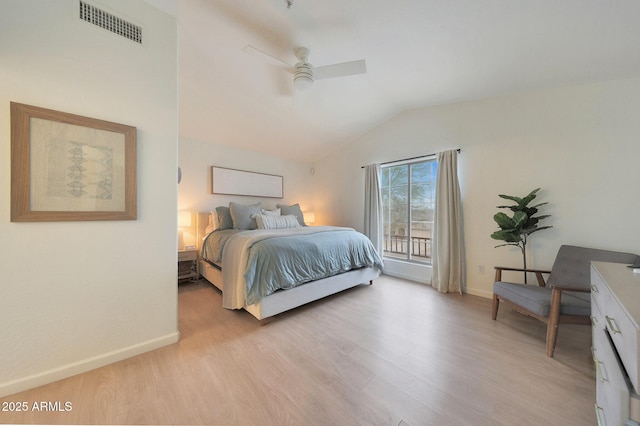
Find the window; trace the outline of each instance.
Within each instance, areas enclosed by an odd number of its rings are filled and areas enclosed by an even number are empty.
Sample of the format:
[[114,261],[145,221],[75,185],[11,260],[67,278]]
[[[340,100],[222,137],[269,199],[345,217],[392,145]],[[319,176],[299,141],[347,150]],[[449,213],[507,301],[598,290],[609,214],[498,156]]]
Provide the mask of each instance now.
[[437,167],[437,162],[434,158],[430,160],[383,166],[381,180],[381,192],[383,203],[383,256],[389,258],[431,264],[431,241],[435,202],[435,186]]

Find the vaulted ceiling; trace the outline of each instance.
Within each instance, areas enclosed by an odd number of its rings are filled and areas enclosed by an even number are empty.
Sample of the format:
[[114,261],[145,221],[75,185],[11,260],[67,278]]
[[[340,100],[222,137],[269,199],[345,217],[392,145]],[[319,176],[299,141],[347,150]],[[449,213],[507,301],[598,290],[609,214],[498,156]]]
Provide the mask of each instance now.
[[[179,21],[179,101],[181,137],[234,146],[306,162],[310,162],[340,148],[396,114],[411,108],[464,101],[524,91],[640,75],[640,0],[329,0],[294,0],[290,9],[284,0],[150,0],[160,6],[172,5]],[[317,66],[366,59],[367,74],[319,80],[306,92],[295,92],[291,76],[279,62],[246,46],[250,45],[286,63],[296,64],[295,49],[303,45],[311,50],[309,62]]]

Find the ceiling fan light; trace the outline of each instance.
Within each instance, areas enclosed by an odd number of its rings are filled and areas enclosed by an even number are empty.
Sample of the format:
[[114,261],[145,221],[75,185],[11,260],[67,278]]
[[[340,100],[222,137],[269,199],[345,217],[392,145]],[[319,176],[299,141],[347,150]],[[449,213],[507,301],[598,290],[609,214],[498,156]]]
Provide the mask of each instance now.
[[302,61],[297,63],[295,68],[296,68],[293,79],[296,90],[305,90],[309,88],[313,85],[314,81],[313,72],[310,64]]
[[294,85],[295,89],[301,91],[306,90],[312,86],[314,82],[314,80],[312,76],[308,74],[304,73],[296,73],[294,76]]

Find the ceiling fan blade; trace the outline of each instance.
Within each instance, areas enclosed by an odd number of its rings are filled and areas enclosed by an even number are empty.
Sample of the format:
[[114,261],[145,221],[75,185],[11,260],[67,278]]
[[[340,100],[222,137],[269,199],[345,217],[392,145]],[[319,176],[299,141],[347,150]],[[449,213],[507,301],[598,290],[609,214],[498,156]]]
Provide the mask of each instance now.
[[333,78],[366,73],[366,61],[363,59],[354,61],[318,67],[314,67],[313,70],[314,78],[317,79]]
[[248,44],[241,49],[246,53],[252,54],[258,56],[263,59],[266,59],[266,61],[277,67],[282,68],[284,67],[288,72],[293,72],[294,68],[293,66],[270,54],[254,46]]

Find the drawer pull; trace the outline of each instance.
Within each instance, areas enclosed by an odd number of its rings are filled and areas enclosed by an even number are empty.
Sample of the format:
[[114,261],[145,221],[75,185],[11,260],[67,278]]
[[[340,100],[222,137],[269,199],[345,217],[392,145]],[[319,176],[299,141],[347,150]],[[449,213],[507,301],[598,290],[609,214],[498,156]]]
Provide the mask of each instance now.
[[596,317],[592,316],[591,315],[591,320],[592,326],[596,326],[598,321]]
[[595,407],[597,422],[598,426],[606,426],[606,422],[604,418],[604,410],[601,406],[600,408],[596,402]]
[[599,377],[600,382],[608,382],[608,376],[606,375],[606,371],[602,362],[597,359],[595,352],[595,348],[591,346],[591,351],[596,371],[596,377]]
[[602,382],[609,382],[605,367],[603,362],[597,360],[596,363],[597,374],[599,375],[601,383]]
[[592,284],[591,287],[592,292],[597,293],[599,293],[598,287],[597,286]]
[[621,334],[621,332],[616,323],[614,318],[607,316],[605,317],[610,330],[613,334]]

